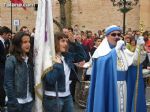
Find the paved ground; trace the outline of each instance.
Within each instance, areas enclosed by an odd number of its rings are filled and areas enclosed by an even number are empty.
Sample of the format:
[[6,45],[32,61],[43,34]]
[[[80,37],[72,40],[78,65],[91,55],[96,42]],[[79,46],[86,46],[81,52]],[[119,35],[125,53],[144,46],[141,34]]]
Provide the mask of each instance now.
[[148,108],[147,112],[150,112],[150,87],[147,87],[146,92],[146,98],[148,102],[147,105],[148,103]]
[[[148,105],[147,112],[150,112],[150,87],[149,86],[146,90],[146,99],[149,101]],[[82,110],[75,102],[74,106],[75,108],[75,112],[85,112],[83,108]],[[149,99],[149,100],[148,100],[148,99]]]
[[75,112],[85,112],[84,109],[80,108],[75,102],[74,104]]

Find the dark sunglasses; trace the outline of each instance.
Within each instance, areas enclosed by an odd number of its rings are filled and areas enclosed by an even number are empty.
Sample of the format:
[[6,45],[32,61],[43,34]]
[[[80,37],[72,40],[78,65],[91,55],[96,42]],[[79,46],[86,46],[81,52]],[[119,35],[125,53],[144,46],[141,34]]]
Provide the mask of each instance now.
[[116,36],[120,37],[121,35],[121,33],[114,33],[110,34],[111,36],[116,37]]

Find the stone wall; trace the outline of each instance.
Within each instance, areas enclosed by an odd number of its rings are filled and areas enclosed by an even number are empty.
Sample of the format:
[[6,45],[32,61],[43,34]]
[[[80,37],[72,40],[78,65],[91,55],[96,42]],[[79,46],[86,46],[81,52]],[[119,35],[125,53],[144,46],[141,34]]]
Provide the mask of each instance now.
[[[16,26],[12,25],[13,26],[13,30],[15,33],[18,28],[18,31],[21,27],[22,26],[28,26],[31,31],[33,27],[34,29],[36,16],[36,11],[34,9],[34,5],[36,2],[36,0],[26,0],[26,2],[23,2],[27,4],[25,5],[32,5],[30,6],[29,6],[25,9],[21,7],[13,7],[12,10],[12,24],[14,24],[14,20],[19,20],[20,24],[16,29]],[[10,0],[0,0],[0,12],[1,10],[0,15],[1,20],[0,24],[1,26],[5,25],[6,26],[11,27],[11,15]]]
[[141,3],[140,8],[140,22],[144,25],[144,29],[147,30],[149,30],[150,32],[150,0],[141,0],[141,1],[140,5]]
[[[73,4],[72,19],[73,17],[72,21],[73,25],[77,24],[79,25],[81,29],[86,30],[88,29],[96,31],[96,30],[105,28],[106,26],[114,24],[121,26],[122,26],[123,16],[121,12],[119,10],[118,12],[118,7],[113,7],[111,2],[109,1],[111,0],[88,0],[88,2],[83,0],[73,0]],[[130,27],[133,29],[137,29],[138,28],[139,16],[139,6],[138,4],[135,8],[128,13],[127,12],[126,19],[126,26],[127,28]]]
[[[72,23],[72,27],[77,24],[81,30],[91,30],[95,32],[100,29],[104,29],[106,26],[114,24],[121,26],[122,26],[123,21],[123,17],[122,12],[118,11],[118,7],[113,7],[111,1],[109,0],[72,0],[71,17],[68,16],[68,10],[66,10],[66,14],[67,18],[71,18],[70,22]],[[141,0],[141,2],[130,11],[127,13],[126,18],[126,30],[131,27],[134,31],[135,30],[139,28],[139,23],[140,21],[144,21],[145,26],[145,30],[150,28],[150,19],[149,21],[150,15],[150,0]],[[29,27],[30,31],[34,26],[35,28],[36,12],[33,7],[29,7],[25,10],[22,8],[13,8],[13,13],[12,11],[13,16],[13,20],[18,19],[20,20],[20,26],[17,28],[20,29],[20,27],[24,25]],[[11,13],[10,8],[6,7],[3,3],[10,3],[10,0],[0,0],[0,24],[1,26],[5,25],[10,27],[11,25]],[[59,13],[59,4],[58,0],[52,0],[53,12],[53,17],[58,21],[60,21]],[[33,4],[37,3],[37,0],[23,0],[26,2],[24,3]],[[16,27],[14,25],[13,27],[13,31],[16,31]],[[57,26],[54,26],[55,29],[57,29]],[[66,2],[66,9],[68,4]]]

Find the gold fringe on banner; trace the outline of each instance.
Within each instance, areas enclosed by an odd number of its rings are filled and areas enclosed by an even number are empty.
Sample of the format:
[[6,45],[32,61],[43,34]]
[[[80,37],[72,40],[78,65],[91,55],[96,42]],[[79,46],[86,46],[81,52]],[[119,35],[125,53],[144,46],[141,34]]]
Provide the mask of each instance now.
[[[42,88],[42,82],[38,84],[35,86],[35,93],[38,97],[41,101],[43,98],[43,97],[39,92],[38,90],[41,88]],[[53,67],[50,67],[45,70],[44,71],[41,76],[41,81],[47,73],[53,69]]]

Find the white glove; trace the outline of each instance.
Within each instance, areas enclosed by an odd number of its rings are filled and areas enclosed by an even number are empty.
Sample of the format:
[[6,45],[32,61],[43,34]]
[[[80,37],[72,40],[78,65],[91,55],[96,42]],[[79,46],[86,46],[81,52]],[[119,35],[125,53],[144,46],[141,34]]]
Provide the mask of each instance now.
[[125,47],[125,42],[122,40],[121,40],[117,41],[117,43],[116,48],[115,46],[116,51],[121,50],[123,50]]
[[139,36],[137,40],[137,45],[140,45],[138,46],[143,45],[145,44],[144,37],[143,36]]

